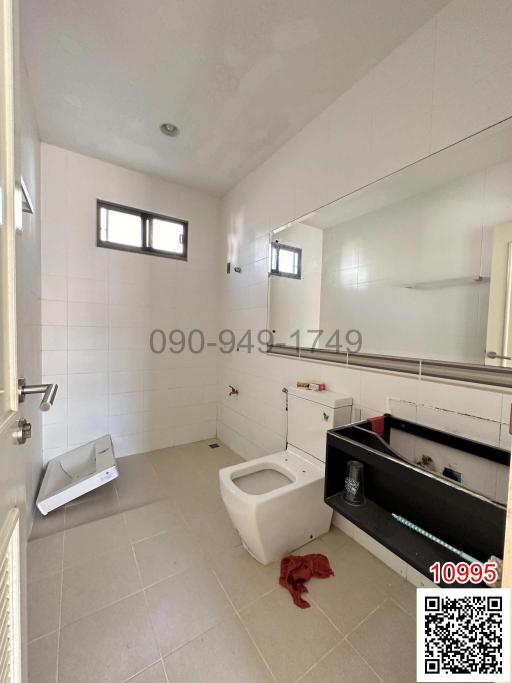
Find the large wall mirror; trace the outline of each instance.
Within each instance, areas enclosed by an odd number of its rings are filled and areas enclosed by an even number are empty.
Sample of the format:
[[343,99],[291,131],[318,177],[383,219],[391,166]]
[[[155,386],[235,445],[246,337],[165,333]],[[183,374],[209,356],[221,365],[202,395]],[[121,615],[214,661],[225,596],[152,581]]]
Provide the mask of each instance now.
[[273,334],[272,352],[416,372],[452,377],[512,387],[512,120],[507,120],[422,160],[273,231],[270,236],[270,261],[268,325]]

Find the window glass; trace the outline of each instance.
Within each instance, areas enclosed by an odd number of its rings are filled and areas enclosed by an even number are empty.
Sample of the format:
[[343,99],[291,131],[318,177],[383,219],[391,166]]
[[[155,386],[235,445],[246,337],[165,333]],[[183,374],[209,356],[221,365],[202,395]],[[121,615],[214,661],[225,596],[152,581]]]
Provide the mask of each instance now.
[[133,214],[112,209],[106,209],[102,208],[100,212],[104,214],[105,228],[105,241],[114,242],[114,243],[136,247],[142,247],[142,220],[140,216]]
[[188,221],[162,216],[145,211],[97,200],[98,213],[97,218],[97,246],[137,252],[178,259],[187,260]]
[[276,272],[277,268],[277,252],[278,254],[277,248],[275,244],[272,245],[271,256],[271,270]]
[[180,223],[154,218],[152,220],[151,247],[155,249],[179,254],[183,254],[184,248],[183,240],[184,226]]
[[301,248],[284,245],[278,242],[272,243],[271,264],[271,273],[275,275],[300,279],[301,277],[301,256],[302,252]]
[[293,252],[283,248],[280,250],[279,257],[279,269],[282,273],[291,274],[296,274],[296,254]]

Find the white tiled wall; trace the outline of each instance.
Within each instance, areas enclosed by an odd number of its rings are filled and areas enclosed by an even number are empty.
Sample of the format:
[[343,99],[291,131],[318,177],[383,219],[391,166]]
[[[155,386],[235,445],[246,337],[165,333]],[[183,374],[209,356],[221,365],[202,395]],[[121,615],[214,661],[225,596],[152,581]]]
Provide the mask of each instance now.
[[[215,333],[218,319],[219,201],[202,193],[45,144],[42,145],[42,358],[44,381],[57,381],[60,389],[53,409],[44,415],[43,440],[45,460],[107,432],[112,434],[118,457],[216,435],[216,360],[214,352],[172,354],[168,350],[158,356],[150,351],[149,336],[154,327],[164,330],[201,328],[207,336]],[[189,258],[187,262],[96,247],[96,198],[189,220]]]
[[[512,115],[512,4],[506,0],[454,0],[261,166],[239,183],[223,200],[224,260],[242,264],[242,274],[225,275],[221,266],[222,324],[241,332],[246,329],[258,330],[265,325],[267,256],[266,241],[269,230],[310,212],[334,199],[506,117]],[[282,387],[299,379],[324,379],[333,390],[353,394],[357,413],[364,416],[384,411],[389,397],[413,403],[412,413],[417,414],[416,404],[424,403],[422,419],[428,414],[429,422],[443,427],[443,406],[461,414],[460,432],[508,446],[507,430],[503,426],[508,417],[509,398],[491,388],[460,387],[443,383],[302,361],[265,356],[240,350],[220,359],[218,436],[249,459],[283,447],[287,435]],[[239,386],[240,396],[227,398],[227,384]]]

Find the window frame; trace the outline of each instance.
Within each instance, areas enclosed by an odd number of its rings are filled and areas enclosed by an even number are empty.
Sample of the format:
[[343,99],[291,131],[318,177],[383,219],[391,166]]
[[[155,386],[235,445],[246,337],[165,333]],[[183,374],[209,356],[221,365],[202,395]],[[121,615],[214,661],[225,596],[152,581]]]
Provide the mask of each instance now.
[[[302,279],[302,248],[282,243],[276,240],[271,243],[270,266],[270,274],[281,277],[287,277],[293,279]],[[279,270],[279,253],[281,249],[293,252],[298,255],[297,274],[282,272],[284,271]],[[276,248],[276,269],[272,268],[272,250]]]
[[[116,250],[150,255],[184,261],[188,261],[188,221],[165,215],[138,209],[124,205],[104,200],[97,199],[96,216],[97,223],[96,230],[96,245],[99,247]],[[141,220],[141,240],[142,246],[138,246],[126,245],[114,242],[106,241],[101,239],[101,232],[100,213],[102,208],[109,210],[110,209],[138,216]],[[163,250],[156,249],[151,246],[152,236],[152,223],[153,219],[158,219],[173,222],[182,225],[183,229],[183,253],[179,254]]]

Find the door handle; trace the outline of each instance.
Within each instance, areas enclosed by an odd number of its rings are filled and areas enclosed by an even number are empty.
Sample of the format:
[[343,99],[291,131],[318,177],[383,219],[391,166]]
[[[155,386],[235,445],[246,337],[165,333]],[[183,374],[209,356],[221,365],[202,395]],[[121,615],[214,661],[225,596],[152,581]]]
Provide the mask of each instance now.
[[18,421],[15,432],[15,437],[18,444],[22,445],[26,443],[27,439],[31,438],[32,434],[32,428],[31,424],[24,417]]
[[508,360],[512,360],[512,357],[507,356],[503,355],[498,355],[496,352],[492,351],[487,351],[486,354],[487,358],[492,359]]
[[39,407],[41,411],[46,412],[52,407],[58,390],[58,385],[53,383],[36,385],[27,385],[25,378],[20,378],[18,381],[18,399],[20,403],[24,402],[25,396],[35,394],[43,394],[43,396]]

